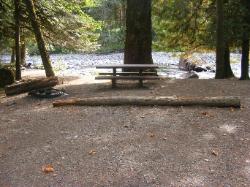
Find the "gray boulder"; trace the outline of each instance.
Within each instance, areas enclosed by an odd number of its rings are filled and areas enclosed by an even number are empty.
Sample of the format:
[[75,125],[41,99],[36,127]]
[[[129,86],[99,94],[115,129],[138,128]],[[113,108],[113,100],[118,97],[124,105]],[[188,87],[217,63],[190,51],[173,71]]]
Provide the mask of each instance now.
[[185,54],[181,55],[179,62],[179,69],[186,71],[191,71],[200,72],[207,71],[210,69],[207,69],[206,65],[205,67],[205,62],[200,59],[196,57],[191,54]]
[[198,74],[192,71],[193,72],[188,72],[182,75],[182,78],[185,79],[199,79],[199,78]]

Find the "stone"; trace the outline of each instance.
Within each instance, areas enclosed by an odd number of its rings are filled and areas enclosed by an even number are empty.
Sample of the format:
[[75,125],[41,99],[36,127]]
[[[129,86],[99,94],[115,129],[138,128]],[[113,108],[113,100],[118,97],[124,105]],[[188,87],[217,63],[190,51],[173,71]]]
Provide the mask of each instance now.
[[192,72],[188,78],[191,79],[199,79],[199,76],[195,73],[193,71],[193,74]]
[[181,77],[184,79],[199,79],[199,77],[196,73],[192,71],[193,72],[188,72]]
[[196,72],[206,72],[207,70],[207,69],[200,67],[195,67],[194,70]]
[[209,66],[205,66],[206,63],[201,59],[189,53],[181,55],[180,59],[179,60],[179,69],[186,71],[190,71],[201,72],[211,71],[212,68]]

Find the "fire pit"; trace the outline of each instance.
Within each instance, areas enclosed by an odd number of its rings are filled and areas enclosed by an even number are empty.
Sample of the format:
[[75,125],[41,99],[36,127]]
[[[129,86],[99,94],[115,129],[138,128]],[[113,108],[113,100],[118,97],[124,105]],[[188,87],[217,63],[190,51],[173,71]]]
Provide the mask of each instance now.
[[29,95],[34,97],[41,98],[54,98],[59,97],[67,94],[64,91],[52,88],[42,88],[44,89],[33,90],[29,92]]

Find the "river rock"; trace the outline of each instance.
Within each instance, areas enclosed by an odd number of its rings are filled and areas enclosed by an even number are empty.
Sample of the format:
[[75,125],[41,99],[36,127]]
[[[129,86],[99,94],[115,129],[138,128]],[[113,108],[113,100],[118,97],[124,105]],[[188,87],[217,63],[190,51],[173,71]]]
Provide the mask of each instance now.
[[204,62],[200,59],[196,57],[191,54],[184,54],[182,55],[181,56],[179,62],[179,69],[186,71],[191,71],[200,72],[207,71],[209,70],[205,67],[203,67],[205,64],[205,62]]
[[0,68],[0,87],[4,87],[13,83],[14,83],[15,80],[13,71],[7,68]]
[[190,72],[186,72],[188,73],[183,74],[181,78],[186,79],[199,79],[199,78],[198,74],[192,71]]

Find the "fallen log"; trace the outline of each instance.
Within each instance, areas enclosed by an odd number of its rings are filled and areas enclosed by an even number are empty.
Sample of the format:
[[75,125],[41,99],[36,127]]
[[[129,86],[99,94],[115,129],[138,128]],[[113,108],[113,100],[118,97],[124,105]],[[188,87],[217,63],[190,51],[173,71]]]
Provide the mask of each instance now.
[[124,97],[118,96],[120,97],[97,97],[80,99],[76,99],[60,100],[53,102],[53,106],[56,107],[69,106],[73,105],[80,106],[121,106],[125,105],[146,106],[195,106],[218,107],[233,107],[238,108],[241,106],[240,99],[237,97],[181,97],[144,97],[128,96]]
[[27,80],[20,82],[15,83],[11,85],[5,87],[5,92],[7,96],[10,96],[24,93],[39,89],[47,88],[57,86],[55,85],[59,84],[59,81],[57,77],[51,77],[49,78],[45,78],[33,79]]

